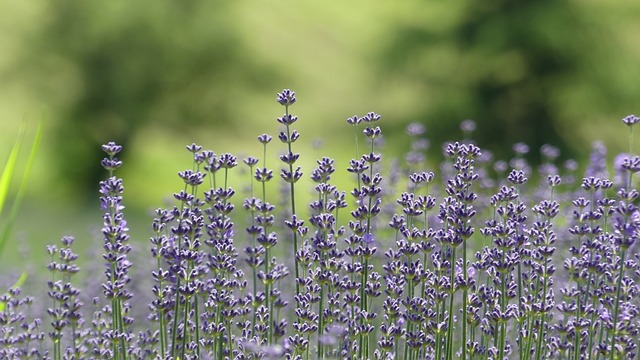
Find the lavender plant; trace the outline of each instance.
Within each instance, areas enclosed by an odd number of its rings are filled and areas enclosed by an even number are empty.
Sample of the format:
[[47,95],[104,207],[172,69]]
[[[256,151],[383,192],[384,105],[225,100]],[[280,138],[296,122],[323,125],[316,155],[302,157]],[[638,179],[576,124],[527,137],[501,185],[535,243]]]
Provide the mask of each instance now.
[[104,253],[106,281],[102,284],[104,296],[109,303],[105,308],[105,312],[110,315],[110,322],[108,322],[108,328],[100,337],[104,344],[109,343],[110,351],[102,354],[115,359],[127,359],[132,335],[129,327],[134,319],[126,315],[130,306],[126,303],[131,299],[132,295],[127,286],[130,281],[128,271],[132,264],[128,261],[127,256],[131,248],[128,242],[129,238],[127,224],[123,213],[122,194],[124,190],[122,179],[113,175],[115,170],[121,166],[122,162],[115,157],[123,148],[111,142],[102,146],[103,151],[108,155],[101,162],[102,166],[108,171],[109,177],[100,183],[100,201],[101,209],[105,211],[103,218]]
[[[294,92],[286,89],[275,97],[285,109],[278,138],[286,145],[280,179],[285,188],[283,203],[269,204],[266,184],[276,180],[268,166],[270,134],[257,136],[263,147],[261,158],[250,156],[243,160],[249,171],[247,196],[240,202],[235,195],[243,184],[230,182],[230,173],[238,169],[236,156],[207,150],[196,144],[187,145],[190,167],[177,173],[184,185],[173,196],[173,204],[155,211],[148,245],[154,268],[138,268],[135,276],[148,276],[152,284],[144,289],[131,279],[132,258],[124,207],[124,182],[113,174],[124,164],[115,157],[123,148],[111,142],[103,146],[108,177],[100,183],[104,274],[101,294],[87,294],[77,280],[82,259],[72,251],[73,237],[63,237],[60,244],[46,248],[51,258],[45,297],[23,297],[16,286],[0,297],[0,358],[62,359],[404,359],[637,359],[640,355],[639,245],[640,223],[635,173],[640,171],[640,157],[633,155],[633,128],[640,118],[631,115],[621,121],[629,127],[629,153],[621,156],[611,180],[602,143],[594,147],[584,177],[578,182],[574,163],[557,166],[558,149],[547,144],[540,150],[545,160],[537,171],[523,159],[530,150],[524,143],[514,145],[515,158],[497,162],[472,142],[475,123],[466,119],[461,125],[463,141],[443,144],[445,160],[438,170],[425,168],[426,130],[422,125],[410,125],[411,147],[402,164],[382,161],[380,116],[372,112],[347,119],[355,134],[355,155],[346,169],[354,179],[351,202],[332,179],[340,169],[331,157],[321,157],[308,173],[314,184],[308,208],[298,206],[299,181],[304,174],[291,145],[301,137],[291,126],[298,120],[288,110],[297,100]],[[144,292],[154,295],[145,314],[131,304]],[[41,307],[50,320],[44,322]]]

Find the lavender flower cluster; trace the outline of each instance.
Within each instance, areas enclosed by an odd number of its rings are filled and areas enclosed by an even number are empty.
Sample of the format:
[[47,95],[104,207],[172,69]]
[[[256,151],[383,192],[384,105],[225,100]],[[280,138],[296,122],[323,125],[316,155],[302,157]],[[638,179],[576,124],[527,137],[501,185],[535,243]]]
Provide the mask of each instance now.
[[[412,144],[404,162],[382,162],[380,116],[372,112],[346,121],[354,130],[355,155],[346,169],[353,177],[354,187],[348,194],[330,182],[336,169],[334,159],[323,156],[309,175],[314,183],[312,199],[302,213],[296,196],[303,173],[293,146],[301,134],[293,128],[298,118],[289,112],[296,101],[295,92],[285,89],[276,99],[285,109],[278,138],[283,144],[280,204],[268,203],[267,183],[277,180],[267,164],[270,134],[257,136],[263,147],[262,158],[249,156],[241,161],[250,171],[245,199],[237,200],[236,191],[242,185],[228,183],[229,173],[238,167],[238,159],[230,153],[217,154],[194,144],[187,146],[193,164],[178,174],[185,186],[173,195],[173,205],[155,211],[149,248],[153,269],[137,269],[135,274],[152,280],[147,288],[139,288],[129,275],[131,246],[123,210],[123,180],[113,174],[123,163],[115,157],[123,148],[111,142],[102,147],[107,155],[102,164],[110,176],[100,183],[104,273],[100,294],[83,295],[74,276],[80,271],[71,236],[62,238],[60,245],[48,247],[50,277],[46,289],[46,315],[28,310],[35,300],[12,288],[0,298],[0,359],[310,359],[632,359],[640,357],[639,264],[640,209],[634,174],[640,171],[640,157],[633,154],[633,127],[640,119],[632,115],[621,120],[629,129],[629,153],[618,156],[610,178],[603,144],[594,144],[585,176],[578,176],[575,161],[556,166],[559,150],[549,144],[540,149],[545,162],[535,170],[524,160],[529,146],[516,143],[512,160],[497,161],[471,141],[475,123],[467,119],[460,125],[466,140],[443,145],[445,159],[437,171],[425,169],[424,151],[429,145],[423,125],[413,124],[407,128]],[[142,293],[153,294],[146,313],[136,313],[133,306]]]

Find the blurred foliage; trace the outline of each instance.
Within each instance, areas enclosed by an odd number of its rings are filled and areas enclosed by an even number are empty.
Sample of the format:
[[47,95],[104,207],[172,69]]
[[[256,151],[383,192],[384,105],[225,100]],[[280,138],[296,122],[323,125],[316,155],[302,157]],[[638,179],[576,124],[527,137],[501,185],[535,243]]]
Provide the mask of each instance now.
[[[415,117],[427,125],[428,137],[439,140],[457,140],[460,134],[459,123],[466,118],[473,118],[478,126],[473,136],[480,146],[493,152],[497,157],[505,159],[513,155],[510,144],[522,141],[531,147],[531,161],[540,161],[539,147],[547,143],[561,147],[565,158],[578,155],[568,142],[577,135],[570,125],[588,118],[592,123],[599,113],[609,119],[623,116],[637,109],[640,88],[636,87],[631,94],[617,84],[624,84],[628,76],[640,75],[635,69],[638,58],[621,49],[619,43],[601,36],[610,31],[610,23],[594,20],[602,15],[582,3],[563,0],[519,1],[490,0],[447,4],[449,12],[431,20],[398,23],[396,32],[381,46],[379,69],[385,81],[401,76],[410,80],[420,88],[426,103]],[[619,78],[603,78],[601,74],[613,74],[620,62],[607,61],[613,52],[632,72],[623,73]],[[423,9],[426,19],[435,7],[425,3]],[[433,155],[441,153],[440,146],[433,146]],[[580,150],[585,150],[584,144],[580,144]],[[572,102],[563,102],[570,97]]]
[[74,180],[74,186],[86,184],[89,196],[101,177],[99,162],[102,157],[100,145],[109,139],[125,145],[147,126],[166,126],[176,131],[188,131],[196,126],[208,123],[223,129],[234,124],[226,121],[244,90],[262,90],[271,77],[277,76],[275,71],[253,56],[237,34],[238,30],[229,16],[228,1],[189,2],[125,1],[81,1],[67,0],[48,3],[43,24],[34,36],[34,41],[26,56],[28,71],[38,73],[33,84],[48,96],[54,92],[54,116],[63,121],[56,121],[53,137],[59,175]]
[[[603,139],[613,157],[617,151],[626,151],[626,132],[620,130],[619,119],[638,110],[640,74],[640,1],[554,0],[522,1],[490,0],[376,2],[354,0],[346,2],[246,1],[59,0],[0,1],[0,140],[12,144],[21,118],[46,114],[41,155],[36,163],[23,206],[16,219],[16,236],[30,241],[8,241],[2,263],[17,262],[44,255],[39,244],[55,242],[55,237],[71,233],[90,240],[100,220],[96,202],[98,181],[102,178],[100,144],[111,139],[125,145],[123,174],[127,190],[126,199],[133,231],[139,231],[137,238],[146,241],[147,211],[181,184],[175,173],[189,164],[184,144],[195,141],[217,152],[259,156],[262,150],[255,137],[265,131],[275,136],[282,108],[274,102],[275,93],[289,86],[299,95],[294,110],[302,137],[296,144],[306,174],[320,156],[334,156],[337,168],[344,170],[354,153],[352,133],[344,119],[374,111],[382,115],[386,159],[402,155],[409,145],[403,133],[406,125],[417,119],[425,124],[432,147],[427,167],[437,166],[442,141],[461,139],[460,122],[470,117],[478,123],[474,138],[502,159],[510,158],[511,144],[522,140],[531,146],[533,157],[545,141],[562,148],[565,157],[573,156],[585,163],[589,141]],[[342,188],[352,187],[351,176],[337,174],[333,180]],[[269,154],[276,156],[284,144],[274,144]],[[316,138],[326,143],[320,150],[311,145]],[[30,245],[34,250],[23,257],[16,255]],[[74,196],[92,200],[80,207]],[[238,170],[233,176],[246,180],[246,174]],[[77,245],[91,247],[92,241],[79,241]]]
[[19,114],[33,104],[46,103],[48,123],[45,132],[46,164],[39,170],[51,184],[40,185],[40,194],[58,191],[58,198],[79,194],[93,200],[100,174],[100,144],[110,139],[125,145],[124,156],[135,153],[136,159],[124,159],[129,166],[146,174],[127,177],[133,190],[147,189],[151,197],[148,176],[155,176],[154,184],[166,175],[157,169],[183,158],[176,155],[176,143],[207,140],[214,151],[249,152],[257,134],[275,131],[280,108],[272,102],[276,91],[289,86],[298,92],[300,101],[295,109],[304,138],[330,138],[327,145],[341,149],[332,156],[348,158],[353,147],[343,119],[372,110],[383,115],[389,156],[401,156],[408,145],[401,138],[405,125],[415,119],[426,123],[433,164],[437,163],[442,141],[460,139],[459,122],[470,117],[478,123],[474,136],[481,147],[491,149],[499,158],[509,158],[512,143],[521,141],[530,144],[534,158],[543,142],[559,146],[567,157],[587,158],[578,153],[586,141],[602,138],[615,147],[617,119],[637,111],[640,49],[638,18],[640,2],[620,0],[610,4],[594,1],[547,0],[516,2],[501,0],[446,2],[415,0],[398,3],[381,3],[373,7],[365,0],[344,3],[282,2],[170,2],[117,0],[0,2],[0,28],[7,32],[6,40],[0,43],[0,106],[14,105]]

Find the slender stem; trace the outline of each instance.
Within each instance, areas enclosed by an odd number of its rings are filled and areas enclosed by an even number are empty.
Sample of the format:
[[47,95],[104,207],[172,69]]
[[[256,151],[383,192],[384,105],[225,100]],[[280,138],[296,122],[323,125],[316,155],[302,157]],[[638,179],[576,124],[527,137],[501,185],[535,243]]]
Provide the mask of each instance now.
[[624,275],[626,254],[626,250],[623,246],[620,253],[620,270],[618,275],[617,284],[616,296],[614,304],[614,308],[612,332],[611,345],[610,360],[615,360],[615,353],[616,338],[618,334],[617,326],[618,324],[618,318],[622,279]]
[[448,334],[447,355],[447,359],[453,359],[453,344],[454,340],[453,331],[454,306],[455,282],[455,264],[456,248],[452,246],[451,265],[451,280],[450,278],[451,286],[449,304]]
[[462,318],[462,359],[466,360],[466,356],[467,350],[466,351],[467,335],[467,299],[468,292],[467,287],[468,278],[467,271],[467,246],[467,242],[465,238],[463,241],[463,253],[462,257],[463,263],[463,275],[465,286],[463,290]]
[[358,159],[359,157],[359,153],[358,138],[357,125],[355,122],[353,128],[354,126],[355,143],[356,157],[354,158]]
[[181,358],[184,359],[185,357],[186,346],[186,342],[188,337],[188,325],[187,327],[188,319],[189,308],[190,302],[190,298],[186,297],[185,301],[185,305],[183,323],[183,331],[181,349]]
[[[175,357],[177,335],[178,319],[177,317],[179,313],[179,295],[180,294],[176,293],[176,296],[173,316],[172,319],[173,322],[172,327],[172,344],[171,355],[174,359]],[[180,287],[180,281],[181,280],[177,279],[176,284],[176,289]]]
[[[543,279],[543,287],[541,303],[541,312],[539,330],[535,353],[536,355],[536,359],[538,360],[542,358],[542,340],[544,336],[545,332],[545,326],[546,314],[545,309],[546,297],[548,281],[548,259],[544,257],[545,261]],[[550,219],[548,218],[547,222],[549,222],[548,226],[550,226]],[[545,235],[548,236],[548,234]]]
[[324,290],[324,286],[321,285],[320,288],[319,312],[318,315],[319,315],[318,338],[317,344],[318,350],[318,356],[319,360],[324,358],[322,342],[321,340],[323,333],[323,326],[324,328],[323,320],[323,304]]
[[[574,350],[574,360],[579,360],[580,358],[580,334],[581,328],[579,325],[575,330],[575,336],[574,343],[575,341]],[[579,293],[577,297],[576,312],[576,323],[579,323],[581,314],[580,308],[583,306],[581,302],[581,297]],[[578,288],[580,288],[580,285],[578,285]]]
[[[298,244],[297,231],[293,231],[294,249],[293,248],[294,253],[293,253],[295,265],[295,275],[296,279],[295,283],[296,289],[296,294],[300,293],[299,285],[297,279],[300,278],[299,267],[299,262],[297,258]],[[293,165],[291,162],[289,165],[289,172],[291,176],[290,186],[291,200],[291,206],[292,216],[296,215],[295,198],[294,173]],[[289,125],[286,126],[287,138],[288,153],[292,155],[292,150],[290,138],[290,127]],[[285,106],[286,115],[289,116],[288,106],[289,105]]]
[[[504,271],[500,271],[501,283],[501,301],[500,299],[501,307],[501,318],[497,321],[499,321],[500,330],[499,341],[498,340],[499,346],[499,354],[498,359],[504,359],[504,355],[506,336],[506,321],[502,318],[506,310],[506,283],[507,279]],[[502,254],[502,262],[505,263],[505,252],[503,249]]]

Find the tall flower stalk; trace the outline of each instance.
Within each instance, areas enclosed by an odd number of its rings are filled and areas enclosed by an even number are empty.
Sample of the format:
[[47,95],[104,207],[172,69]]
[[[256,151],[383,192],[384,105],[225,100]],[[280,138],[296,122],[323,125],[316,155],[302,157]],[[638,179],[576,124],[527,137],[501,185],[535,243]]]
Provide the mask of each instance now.
[[640,157],[636,156],[632,157],[633,151],[633,129],[634,125],[640,122],[640,118],[631,114],[623,119],[622,122],[629,127],[629,157],[624,160],[622,167],[628,175],[625,188],[619,190],[618,195],[621,201],[616,209],[618,217],[614,225],[615,229],[615,244],[617,252],[619,267],[619,272],[617,276],[616,291],[614,300],[611,333],[611,349],[609,355],[610,360],[614,360],[619,348],[617,347],[619,340],[623,333],[619,318],[620,312],[620,303],[627,299],[620,298],[623,294],[622,289],[623,279],[625,276],[625,270],[627,251],[640,236],[639,224],[631,218],[638,212],[634,202],[638,197],[638,193],[633,187],[633,174],[640,172]]
[[335,249],[336,245],[335,237],[336,233],[335,216],[331,213],[332,207],[329,203],[329,196],[335,191],[335,187],[328,184],[330,178],[330,174],[333,173],[333,160],[326,158],[318,162],[318,168],[314,169],[311,176],[313,180],[319,183],[315,188],[317,195],[317,200],[312,202],[310,206],[312,213],[310,220],[311,225],[315,228],[315,233],[312,239],[312,247],[314,250],[316,261],[315,277],[320,286],[320,296],[318,306],[318,339],[317,343],[318,353],[318,359],[324,359],[324,353],[322,339],[325,326],[324,307],[324,299],[325,286],[330,284],[328,282],[331,272],[328,268],[328,252]]
[[108,155],[101,162],[102,166],[108,171],[108,178],[100,183],[100,196],[101,209],[105,211],[103,218],[104,224],[102,231],[104,238],[104,253],[103,257],[106,262],[106,280],[102,286],[105,297],[110,301],[111,321],[109,330],[105,336],[110,339],[113,359],[128,359],[129,345],[131,338],[128,328],[132,320],[127,315],[126,311],[128,307],[127,302],[133,296],[126,287],[130,281],[128,273],[131,264],[126,257],[131,248],[128,242],[129,238],[127,224],[123,214],[122,195],[124,189],[121,179],[114,176],[114,171],[119,168],[123,163],[114,156],[121,151],[122,147],[111,142],[102,146],[103,151]]
[[[48,282],[48,296],[52,299],[53,305],[46,310],[51,318],[52,331],[48,334],[53,342],[53,360],[61,360],[64,354],[72,354],[76,357],[82,357],[87,350],[82,345],[82,339],[79,329],[83,322],[80,310],[82,304],[79,300],[80,291],[72,285],[71,279],[80,269],[75,263],[78,256],[70,249],[75,239],[69,236],[61,238],[61,247],[51,246],[46,247],[52,260],[47,267],[52,274],[52,280]],[[66,350],[63,344],[65,335],[70,336]],[[64,330],[70,328],[69,332]]]
[[[285,126],[285,131],[279,133],[279,138],[283,143],[287,144],[287,150],[286,154],[280,156],[280,160],[288,166],[288,169],[282,169],[281,174],[281,178],[286,182],[290,184],[291,208],[291,213],[292,217],[296,217],[295,183],[303,176],[299,166],[294,171],[294,166],[300,155],[292,152],[292,144],[298,139],[300,135],[296,130],[292,130],[291,127],[297,120],[297,116],[289,114],[289,107],[294,104],[297,100],[294,92],[289,89],[284,89],[281,93],[277,93],[276,101],[285,107],[285,115],[276,119],[279,123]],[[293,230],[293,239],[294,245],[293,249],[295,273],[296,279],[300,278],[300,268],[297,254],[299,249],[298,238],[298,233]],[[296,293],[299,293],[299,285],[296,280]]]
[[[445,225],[441,238],[445,251],[451,251],[450,261],[450,282],[451,286],[449,297],[448,340],[445,351],[447,358],[452,358],[455,349],[453,348],[454,316],[454,295],[458,289],[462,290],[462,319],[461,323],[462,359],[467,359],[467,313],[468,291],[471,286],[468,276],[467,241],[473,234],[475,230],[471,225],[471,220],[476,213],[472,203],[478,198],[471,188],[478,175],[474,170],[474,160],[481,155],[480,149],[471,144],[464,144],[454,143],[447,146],[446,155],[454,160],[455,177],[449,180],[445,190],[448,196],[442,202],[438,216]],[[456,251],[462,244],[462,252],[460,261],[456,257]]]
[[157,217],[153,219],[152,227],[155,234],[150,240],[153,246],[151,250],[152,257],[156,259],[156,269],[151,273],[155,284],[153,284],[152,291],[155,297],[149,306],[152,311],[151,319],[158,322],[159,326],[159,343],[160,347],[157,351],[163,359],[167,356],[169,343],[167,335],[168,331],[169,316],[170,312],[173,308],[173,302],[172,298],[173,290],[171,285],[172,281],[171,273],[167,270],[163,257],[169,243],[169,237],[168,224],[173,220],[173,216],[172,212],[162,209],[157,209],[155,213]]
[[[359,313],[357,317],[359,325],[358,356],[367,358],[369,350],[369,336],[373,329],[370,323],[376,317],[376,313],[369,313],[368,294],[366,290],[370,270],[369,259],[377,250],[374,245],[375,239],[373,234],[374,220],[381,210],[381,188],[382,176],[375,172],[382,158],[381,154],[375,153],[376,140],[381,136],[381,128],[373,125],[382,118],[378,114],[371,112],[359,119],[351,118],[346,121],[355,126],[362,121],[367,124],[363,133],[370,143],[370,153],[362,155],[361,159],[351,161],[349,171],[357,174],[358,187],[351,192],[357,203],[357,208],[352,213],[352,217],[357,221],[350,224],[354,234],[348,241],[351,246],[356,246],[347,253],[352,259],[352,267],[359,270],[354,272],[360,275],[359,298],[360,302],[357,308]],[[357,262],[354,262],[355,257],[359,258]]]
[[[533,354],[537,360],[544,359],[546,349],[543,346],[543,340],[550,330],[548,323],[554,303],[552,286],[555,267],[552,261],[552,257],[555,251],[556,236],[552,222],[559,212],[559,203],[554,199],[555,189],[560,183],[560,176],[549,176],[547,181],[551,189],[551,199],[542,201],[533,207],[533,211],[537,214],[540,220],[535,222],[532,227],[530,236],[533,247],[531,256],[532,280],[533,288],[527,329],[527,340],[522,353],[525,360],[531,357],[531,350],[535,343],[535,350]],[[537,340],[533,335],[536,334]]]

